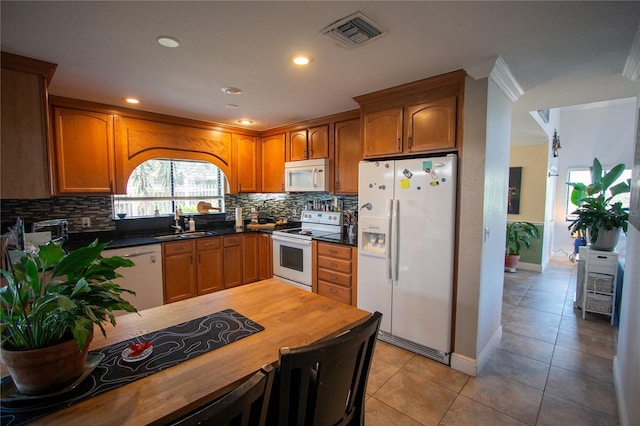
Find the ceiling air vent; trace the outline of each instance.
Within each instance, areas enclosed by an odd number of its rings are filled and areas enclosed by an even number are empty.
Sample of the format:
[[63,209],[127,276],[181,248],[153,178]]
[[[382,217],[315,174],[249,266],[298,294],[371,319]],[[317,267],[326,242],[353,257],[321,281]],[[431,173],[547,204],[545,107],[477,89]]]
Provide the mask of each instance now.
[[344,47],[351,48],[361,45],[369,41],[386,33],[383,29],[360,12],[357,12],[349,16],[339,20],[331,24],[320,31],[321,34],[331,37],[337,41]]

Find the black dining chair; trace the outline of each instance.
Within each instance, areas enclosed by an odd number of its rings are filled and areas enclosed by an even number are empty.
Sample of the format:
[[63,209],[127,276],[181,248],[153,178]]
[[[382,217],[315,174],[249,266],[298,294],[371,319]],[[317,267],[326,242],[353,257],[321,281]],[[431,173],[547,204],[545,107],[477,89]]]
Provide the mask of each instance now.
[[236,388],[224,396],[196,410],[171,424],[184,426],[197,425],[233,425],[244,426],[265,425],[275,371],[272,365],[266,364],[259,371]]
[[276,422],[272,417],[277,405],[277,424],[282,425],[364,425],[364,404],[368,377],[382,314],[376,311],[369,319],[339,336],[328,340],[297,348],[281,348],[279,356],[279,369],[276,380],[278,384],[274,391],[274,397],[278,400],[273,402],[269,419],[271,424]]

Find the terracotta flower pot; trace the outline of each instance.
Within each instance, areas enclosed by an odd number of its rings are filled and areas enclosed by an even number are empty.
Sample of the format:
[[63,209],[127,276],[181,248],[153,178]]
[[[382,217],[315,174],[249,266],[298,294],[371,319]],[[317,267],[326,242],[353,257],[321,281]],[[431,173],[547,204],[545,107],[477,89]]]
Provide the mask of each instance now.
[[3,345],[0,357],[4,365],[6,365],[15,384],[20,393],[27,395],[40,395],[56,391],[74,382],[83,372],[87,357],[89,345],[93,337],[93,332],[87,338],[84,348],[80,351],[75,340],[71,339],[57,345],[39,349],[23,351],[6,350]]
[[510,272],[516,272],[516,269],[519,262],[520,256],[521,255],[514,255],[508,254],[510,255],[505,255],[505,271]]

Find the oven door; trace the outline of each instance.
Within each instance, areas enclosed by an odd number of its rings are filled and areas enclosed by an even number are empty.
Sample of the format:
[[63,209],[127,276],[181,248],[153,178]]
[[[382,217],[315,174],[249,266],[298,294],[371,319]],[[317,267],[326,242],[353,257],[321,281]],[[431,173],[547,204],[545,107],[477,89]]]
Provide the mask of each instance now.
[[272,235],[273,247],[273,275],[287,282],[305,290],[311,291],[312,283],[312,253],[311,240],[287,237],[275,233]]

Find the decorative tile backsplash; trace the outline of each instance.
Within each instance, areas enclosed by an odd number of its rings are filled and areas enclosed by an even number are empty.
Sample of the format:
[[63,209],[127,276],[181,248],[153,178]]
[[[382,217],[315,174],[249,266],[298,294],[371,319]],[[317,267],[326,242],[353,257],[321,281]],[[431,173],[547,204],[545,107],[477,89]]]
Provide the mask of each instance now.
[[[91,225],[87,231],[112,231],[116,229],[113,214],[112,196],[69,196],[33,200],[0,200],[2,226],[1,233],[6,232],[8,226],[15,224],[16,217],[20,217],[25,223],[25,231],[30,232],[32,223],[38,221],[64,218],[68,220],[70,234],[83,231],[81,217],[90,217]],[[229,194],[225,196],[225,205],[226,219],[230,221],[235,220],[235,207],[242,207],[244,220],[250,219],[251,207],[265,211],[267,217],[276,219],[285,218],[289,220],[299,220],[301,210],[314,206],[312,204],[334,206],[334,197],[343,210],[350,210],[357,211],[358,200],[356,196],[334,196],[328,193],[257,193],[253,194]]]

